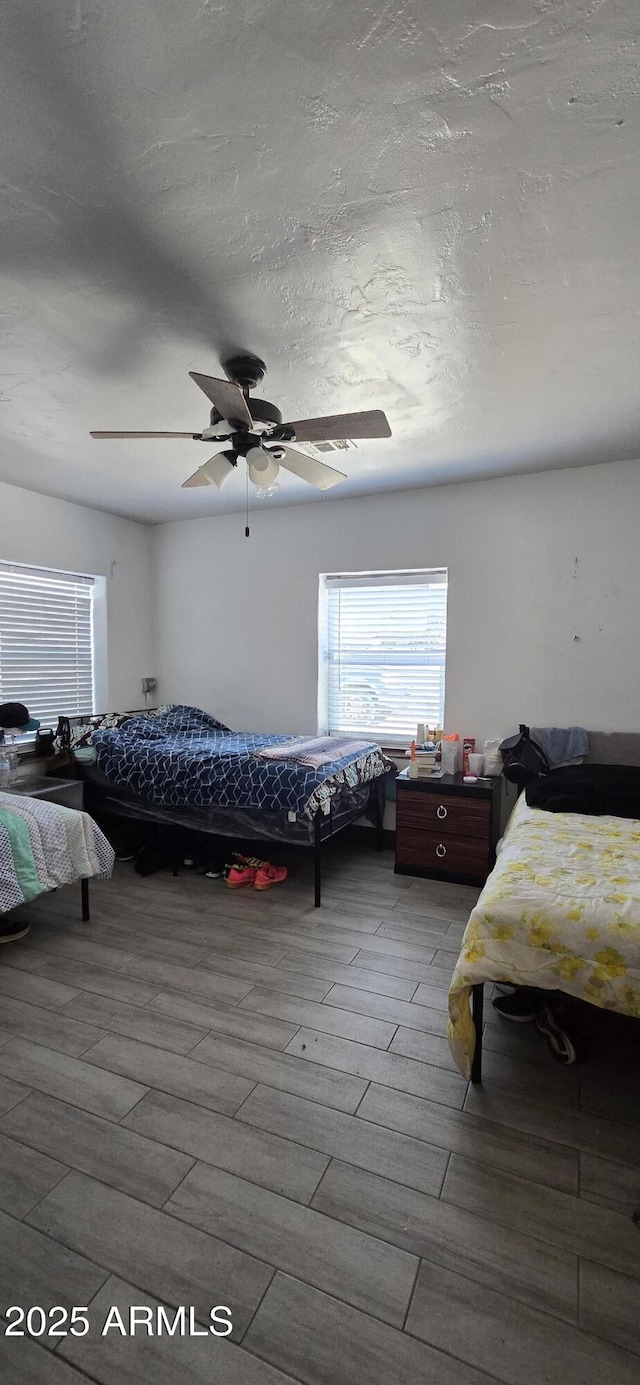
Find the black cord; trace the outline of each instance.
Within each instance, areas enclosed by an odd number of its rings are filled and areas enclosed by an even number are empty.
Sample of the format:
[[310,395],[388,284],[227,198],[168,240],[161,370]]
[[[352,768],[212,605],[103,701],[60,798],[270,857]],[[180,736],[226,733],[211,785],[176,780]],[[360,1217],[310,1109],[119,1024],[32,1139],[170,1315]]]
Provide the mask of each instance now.
[[245,538],[250,538],[249,517],[249,482],[248,467],[245,460]]

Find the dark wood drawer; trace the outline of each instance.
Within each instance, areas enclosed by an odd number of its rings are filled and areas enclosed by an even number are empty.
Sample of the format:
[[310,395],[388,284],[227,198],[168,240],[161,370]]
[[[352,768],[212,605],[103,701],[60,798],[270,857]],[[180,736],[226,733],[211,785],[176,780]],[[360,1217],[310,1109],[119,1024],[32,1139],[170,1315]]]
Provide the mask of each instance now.
[[405,790],[403,785],[397,792],[397,830],[402,834],[407,828],[437,834],[444,840],[463,837],[476,838],[487,845],[489,841],[491,822],[491,804],[489,800],[474,800],[469,797],[430,793],[420,793]]
[[490,846],[488,834],[484,838],[456,837],[398,825],[396,840],[396,863],[400,866],[414,866],[433,873],[466,875],[476,878],[484,878],[488,874]]

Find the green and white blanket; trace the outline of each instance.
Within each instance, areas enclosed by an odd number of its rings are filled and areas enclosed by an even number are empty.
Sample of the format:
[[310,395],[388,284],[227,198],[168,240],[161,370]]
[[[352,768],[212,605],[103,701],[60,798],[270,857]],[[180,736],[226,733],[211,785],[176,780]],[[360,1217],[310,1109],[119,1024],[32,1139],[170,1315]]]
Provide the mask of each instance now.
[[114,859],[113,850],[95,822],[86,814],[42,799],[21,797],[0,792],[0,913],[5,913],[43,893],[74,882],[80,878],[96,876],[107,878],[111,875]]

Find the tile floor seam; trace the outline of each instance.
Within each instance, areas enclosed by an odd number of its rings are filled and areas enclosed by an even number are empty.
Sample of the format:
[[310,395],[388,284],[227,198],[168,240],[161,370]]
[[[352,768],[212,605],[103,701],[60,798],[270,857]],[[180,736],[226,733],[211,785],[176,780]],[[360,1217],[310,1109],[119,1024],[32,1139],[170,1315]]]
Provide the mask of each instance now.
[[[393,1333],[398,1333],[426,1349],[435,1356],[443,1357],[470,1368],[478,1378],[490,1385],[510,1385],[504,1379],[489,1374],[483,1368],[462,1360],[443,1348],[436,1346],[395,1325],[380,1319],[365,1309],[357,1308],[352,1310],[360,1316],[370,1319],[375,1323],[381,1323]],[[343,1307],[345,1302],[337,1298],[336,1294],[331,1294],[324,1290],[314,1290]],[[274,1362],[265,1357],[266,1363],[274,1367]],[[295,1281],[298,1277],[291,1275],[286,1276]],[[311,1285],[307,1286],[313,1289],[316,1287]],[[307,1281],[298,1280],[301,1284]],[[278,1271],[286,1275],[286,1271]],[[287,1374],[284,1366],[283,1373]],[[419,1272],[418,1266],[416,1279]],[[348,1309],[352,1306],[347,1304]]]
[[[298,1100],[306,1101],[315,1106],[327,1111],[330,1114],[349,1116],[355,1114],[349,1111],[346,1111],[342,1108],[330,1107],[324,1102],[317,1098],[306,1095],[300,1096],[294,1092],[290,1092],[285,1088],[276,1087],[271,1083],[263,1079],[259,1078],[254,1081],[254,1085],[251,1092],[246,1094],[239,1106],[233,1114],[234,1118],[238,1116],[239,1112],[249,1098],[257,1086],[268,1090],[276,1095],[283,1095],[290,1096]],[[358,1106],[366,1094],[364,1091],[358,1101]],[[366,1081],[366,1079],[353,1078],[359,1080]],[[345,1076],[353,1076],[350,1074],[342,1074]],[[302,1146],[308,1149],[309,1146]],[[335,1071],[330,1068],[329,1071]],[[208,1066],[205,1062],[204,1066]],[[241,1076],[243,1074],[235,1074]]]
[[[163,1141],[159,1141],[123,1124],[125,1119],[124,1115],[118,1122],[108,1117],[96,1116],[89,1112],[85,1113],[81,1108],[74,1107],[58,1098],[52,1098],[64,1105],[68,1105],[71,1111],[79,1111],[83,1114],[87,1114],[98,1120],[103,1120],[116,1127],[121,1126],[124,1131],[133,1135],[137,1135],[153,1144],[182,1155],[186,1159],[191,1159],[191,1166],[178,1181],[177,1188],[183,1179],[197,1161],[197,1157],[176,1146],[168,1145]],[[133,1196],[137,1195],[126,1191],[116,1184],[108,1183],[103,1179],[98,1178],[96,1174],[87,1172],[75,1164],[65,1165],[65,1171],[53,1186],[47,1191],[51,1192],[70,1173],[76,1173],[92,1179],[97,1182],[103,1182],[104,1186],[116,1192],[121,1192],[123,1196]],[[0,1136],[10,1139],[35,1153],[56,1162],[64,1162],[56,1156],[42,1150],[40,1145],[32,1143],[26,1135],[21,1132],[19,1137],[5,1130],[2,1126],[2,1120],[0,1117]],[[26,1221],[27,1216],[36,1209],[39,1204],[49,1193],[45,1193],[42,1198],[25,1212],[21,1218],[13,1218],[17,1220]],[[146,1202],[138,1195],[136,1199],[151,1209],[162,1210],[162,1205],[157,1202]],[[8,1211],[6,1215],[14,1215]],[[172,1196],[175,1189],[168,1196]],[[140,1102],[146,1098],[141,1097]],[[136,1109],[135,1105],[132,1110]]]
[[[303,1149],[325,1155],[329,1161],[335,1160],[352,1168],[359,1172],[369,1173],[371,1176],[382,1178],[397,1186],[420,1194],[423,1196],[433,1196],[414,1184],[402,1181],[390,1173],[382,1174],[370,1169],[356,1161],[354,1157],[349,1157],[344,1154],[330,1154],[325,1150],[319,1148],[318,1145],[306,1144],[299,1140],[293,1141],[292,1139],[290,1142],[298,1145]],[[439,1147],[428,1145],[428,1143],[411,1136],[405,1136],[403,1132],[391,1131],[388,1133],[398,1135],[404,1139],[411,1140],[418,1144],[424,1145],[427,1150],[438,1155],[447,1154],[447,1168],[451,1156],[449,1152],[445,1151]],[[251,1128],[260,1130],[267,1134],[271,1134],[275,1133],[260,1125],[248,1122],[244,1122],[252,1127]],[[376,1236],[376,1239],[384,1240],[383,1236]],[[340,1112],[336,1114],[348,1115],[350,1113]],[[279,1136],[279,1138],[286,1139],[291,1137],[283,1136]],[[336,1220],[343,1220],[339,1218],[332,1218]],[[440,1195],[434,1200],[439,1200]],[[350,1223],[343,1222],[346,1226]],[[300,1098],[300,1100],[306,1100],[306,1098]],[[286,1193],[280,1195],[286,1197]],[[266,1084],[257,1084],[263,1086]],[[293,1199],[287,1199],[293,1201]]]
[[356,1106],[355,1110],[351,1114],[357,1117],[360,1106],[365,1098],[368,1092],[371,1085],[371,1079],[367,1079],[365,1089],[362,1094]]
[[[567,1143],[566,1139],[558,1139],[551,1135],[540,1135],[532,1130],[526,1130],[500,1119],[494,1115],[484,1115],[467,1107],[466,1103],[469,1097],[473,1095],[474,1087],[469,1081],[465,1101],[465,1113],[523,1135],[526,1138],[536,1139],[574,1151],[578,1156],[585,1155],[628,1167],[628,1160],[623,1160],[614,1153],[598,1151]],[[637,1143],[639,1133],[634,1125],[611,1117],[601,1118],[594,1115],[593,1120],[603,1119],[607,1127],[612,1127],[614,1131],[621,1130],[629,1135],[630,1142]],[[552,1116],[555,1112],[555,1106],[538,1102],[531,1098],[529,1102],[532,1111],[541,1106],[542,1112]],[[637,1168],[640,1176],[640,1154]],[[505,1094],[504,1099],[508,1099],[508,1091],[504,1089]],[[591,1112],[582,1112],[582,1114],[592,1116]],[[568,1106],[564,1109],[578,1109]]]
[[[132,1193],[120,1193],[120,1189],[114,1189],[112,1185],[91,1175],[79,1174],[111,1193],[115,1192],[131,1201],[135,1202],[145,1211],[168,1217],[174,1222],[188,1230],[192,1230],[199,1236],[205,1237],[210,1241],[217,1242],[237,1252],[248,1259],[265,1265],[272,1270],[276,1268],[268,1261],[224,1238],[178,1216],[174,1212],[167,1210],[166,1204],[174,1194],[171,1194],[161,1206],[147,1203]],[[113,1276],[120,1278],[127,1278],[120,1271],[111,1269],[92,1260],[84,1251],[80,1251],[73,1245],[64,1240],[62,1234],[57,1234],[50,1230],[46,1230],[28,1221],[31,1212],[21,1219],[12,1217],[11,1219],[55,1243],[62,1246],[74,1255],[83,1260],[105,1274],[106,1278]],[[145,1290],[142,1284],[129,1279],[133,1286],[151,1294],[157,1295],[155,1290]],[[65,1176],[78,1174],[78,1170],[70,1169]],[[299,1207],[305,1204],[294,1204]],[[200,1162],[194,1159],[194,1163]],[[185,1180],[181,1178],[180,1183]]]
[[[185,1158],[191,1159],[190,1167],[186,1170],[177,1183],[162,1203],[151,1205],[158,1211],[165,1212],[166,1203],[172,1198],[182,1185],[187,1177],[191,1174],[195,1166],[199,1161],[197,1157],[190,1154],[182,1150],[178,1150],[177,1152],[184,1154]],[[170,1149],[174,1149],[177,1147],[171,1146],[165,1146]],[[142,1202],[140,1197],[135,1200]],[[107,1184],[104,1186],[111,1187],[112,1185]],[[124,1194],[127,1196],[134,1196],[131,1194]],[[147,1206],[152,1204],[143,1204]]]
[[29,1088],[24,1094],[17,1098],[15,1102],[8,1107],[3,1107],[2,1111],[0,1114],[0,1129],[1,1127],[1,1123],[5,1116],[14,1111],[28,1099],[37,1089],[33,1088]]
[[[79,1252],[63,1240],[49,1232],[43,1231],[39,1228],[29,1227],[33,1230],[36,1230],[54,1244],[59,1245],[85,1261],[93,1267],[104,1273],[105,1277],[95,1294],[92,1295],[90,1302],[101,1292],[110,1278],[115,1278],[125,1281],[142,1294],[146,1294],[153,1298],[163,1301],[161,1296],[156,1289],[146,1288],[143,1283],[139,1282],[127,1272],[127,1275],[92,1261],[83,1252]],[[269,1262],[262,1260],[248,1252],[243,1252],[236,1246],[220,1237],[213,1237],[207,1232],[165,1212],[163,1208],[154,1207],[152,1210],[160,1212],[168,1216],[174,1221],[188,1229],[196,1230],[199,1234],[218,1241],[229,1249],[239,1251],[255,1262],[262,1264],[273,1271],[269,1282],[270,1284],[278,1267],[272,1267]],[[180,1304],[172,1303],[169,1297],[165,1294],[164,1299],[171,1307],[180,1307]],[[149,1211],[150,1204],[140,1204]],[[238,1345],[238,1338],[233,1337],[233,1343]],[[196,1322],[200,1320],[196,1315]],[[242,1336],[246,1335],[246,1329]],[[99,1379],[99,1385],[103,1383]],[[314,1288],[313,1284],[308,1286]],[[110,1185],[103,1185],[109,1188]]]
[[[502,1170],[497,1166],[486,1161],[480,1152],[476,1154],[462,1153],[445,1145],[433,1145],[431,1141],[422,1138],[392,1125],[382,1123],[373,1116],[367,1114],[363,1116],[358,1112],[360,1118],[385,1130],[419,1140],[435,1149],[444,1151],[448,1154],[449,1158],[456,1157],[484,1168],[488,1168],[497,1174],[501,1172],[506,1173],[510,1176],[531,1184],[535,1187],[550,1190],[564,1195],[579,1200],[578,1193],[566,1189],[555,1184],[545,1183],[523,1174],[515,1173],[510,1170]],[[390,1087],[386,1084],[372,1080],[369,1085],[378,1088],[384,1088],[401,1096],[406,1096],[417,1101],[425,1101],[442,1106],[444,1111],[449,1112],[450,1116],[465,1115],[465,1111],[460,1111],[441,1102],[439,1103],[430,1097],[421,1097],[401,1089]],[[558,1143],[557,1147],[569,1154],[576,1156],[576,1165],[579,1166],[579,1150],[573,1146],[569,1146]],[[529,1139],[533,1142],[548,1143],[540,1137],[524,1133],[522,1137],[525,1141]],[[488,1124],[492,1123],[487,1119]]]
[[[83,1252],[76,1251],[73,1246],[69,1246],[49,1231],[31,1223],[28,1219],[35,1207],[22,1218],[17,1218],[12,1213],[4,1211],[4,1215],[17,1225],[24,1227],[42,1237],[53,1245],[61,1245],[72,1254],[89,1266],[104,1275],[104,1279],[96,1292],[103,1288],[107,1280],[113,1272],[106,1267],[93,1260]],[[65,1178],[77,1171],[70,1168],[64,1176]],[[148,1210],[150,1204],[143,1204]],[[60,1182],[64,1181],[63,1177]],[[59,1182],[56,1187],[60,1186]]]
[[407,1323],[411,1308],[414,1299],[423,1259],[419,1254],[414,1278],[408,1300],[407,1306],[402,1325],[402,1331],[406,1332]]
[[443,1201],[442,1196],[446,1179],[449,1169],[452,1157],[452,1151],[449,1151],[442,1178],[439,1191],[437,1196],[439,1201]]
[[[380,1240],[417,1258],[422,1262],[436,1268],[443,1268],[439,1260],[433,1259],[423,1250],[408,1250],[406,1246],[390,1238],[390,1233],[386,1234],[380,1231],[377,1235],[373,1232],[367,1232],[363,1234],[371,1235]],[[577,1298],[573,1317],[569,1317],[560,1312],[554,1313],[547,1310],[547,1315],[554,1320],[573,1327],[579,1327]],[[467,1280],[475,1286],[488,1288],[493,1292],[497,1292],[477,1278],[470,1274],[463,1264],[457,1264],[454,1273]],[[345,1219],[344,1215],[330,1213],[332,1219],[349,1228],[357,1230],[363,1230],[358,1224]],[[512,1294],[503,1289],[506,1296],[515,1303],[528,1307],[527,1300]],[[329,1161],[356,1168],[359,1173],[359,1167],[349,1164],[348,1160],[336,1157]],[[419,1192],[421,1197],[429,1198],[436,1202],[440,1200],[431,1194],[423,1193],[418,1190],[406,1189],[410,1192]],[[578,1261],[579,1257],[571,1252],[557,1251],[559,1255]],[[329,1166],[323,1175],[314,1195],[315,1199],[325,1177],[329,1174]],[[518,1232],[525,1239],[535,1239],[525,1232]],[[314,1207],[312,1201],[310,1210],[321,1211],[321,1208]],[[546,1310],[535,1308],[541,1312]],[[408,1185],[398,1185],[403,1188]]]
[[[255,989],[256,983],[252,983],[244,994],[236,997],[230,996],[209,996],[192,988],[185,988],[174,982],[167,982],[166,988],[198,1003],[221,1004],[235,1009]],[[131,973],[123,971],[117,974],[133,981],[139,980],[146,984],[154,984],[145,977],[138,977]],[[200,973],[193,967],[194,975],[214,976],[214,972],[206,971]],[[143,1009],[153,1003],[151,999],[138,1008]],[[158,995],[164,994],[161,990]],[[224,979],[234,979],[225,977]]]
[[[515,1174],[508,1175],[543,1192],[558,1193],[562,1196],[570,1198],[579,1205],[580,1199],[573,1194],[567,1193],[560,1189],[552,1188]],[[549,1242],[533,1232],[528,1231],[520,1234],[526,1234],[549,1250],[579,1256],[579,1252],[572,1251],[558,1245],[554,1242]],[[475,1214],[492,1223],[510,1230],[520,1230],[520,1228],[508,1221],[502,1219],[494,1213],[488,1217],[482,1210],[478,1210]],[[594,1258],[592,1262],[614,1273],[626,1273],[629,1278],[640,1282],[640,1266],[635,1274],[630,1270],[622,1271],[611,1266],[607,1261]],[[451,1159],[440,1196],[449,1205],[464,1210],[470,1210],[461,1202],[457,1202],[444,1195]],[[480,1168],[489,1168],[492,1173],[498,1174],[505,1171],[496,1170],[490,1166],[481,1164]],[[466,1156],[454,1156],[463,1159],[470,1163],[479,1163],[479,1161],[470,1159]],[[592,1203],[593,1207],[601,1207],[601,1204]],[[615,1211],[610,1208],[601,1208],[606,1211]],[[450,1157],[454,1157],[453,1151]],[[622,1217],[622,1213],[617,1214]]]
[[[243,1330],[241,1336],[235,1339],[237,1345],[241,1345],[245,1338],[273,1282],[274,1277],[278,1271],[275,1267],[272,1267],[273,1271],[269,1280],[263,1292],[255,1309],[251,1314],[249,1320]],[[243,1349],[252,1354],[248,1348]]]
[[[246,1250],[242,1246],[221,1236],[206,1231],[192,1222],[180,1217],[175,1211],[169,1210],[165,1204],[160,1210],[174,1221],[183,1226],[194,1229],[215,1240],[265,1266],[273,1271],[272,1279],[276,1273],[281,1273],[305,1285],[316,1292],[323,1293],[357,1313],[362,1313],[387,1327],[397,1331],[402,1331],[396,1324],[387,1318],[381,1317],[356,1305],[346,1298],[340,1298],[337,1292],[330,1293],[308,1279],[284,1269],[261,1256]],[[361,1232],[359,1228],[355,1228],[341,1221],[340,1225],[351,1231],[355,1232],[373,1242],[381,1241],[384,1246],[390,1245],[410,1259],[420,1260],[419,1256],[414,1252],[407,1251],[400,1247],[396,1247],[369,1232]],[[332,1223],[336,1219],[306,1204],[293,1204],[314,1213]],[[277,1193],[273,1196],[282,1196]]]
[[[15,1220],[28,1224],[27,1219],[40,1205],[59,1185],[73,1170],[72,1166],[64,1165],[63,1171],[53,1184],[19,1217],[14,1217]],[[5,1139],[11,1139],[15,1144],[19,1145],[24,1144],[26,1148],[33,1149],[33,1152],[40,1154],[43,1152],[29,1145],[27,1145],[25,1141],[16,1139],[14,1135],[8,1135],[5,1131],[0,1131]],[[62,1160],[55,1158],[54,1156],[44,1155],[43,1157],[51,1159],[52,1162],[57,1162],[62,1164]],[[6,1215],[13,1215],[11,1212]]]
[[482,1367],[464,1357],[456,1355],[454,1351],[440,1346],[436,1346],[423,1337],[419,1337],[408,1329],[404,1329],[404,1334],[413,1341],[429,1347],[432,1351],[437,1352],[462,1366],[472,1370],[483,1377],[492,1385],[512,1385],[511,1381],[506,1375],[498,1376],[489,1373]]

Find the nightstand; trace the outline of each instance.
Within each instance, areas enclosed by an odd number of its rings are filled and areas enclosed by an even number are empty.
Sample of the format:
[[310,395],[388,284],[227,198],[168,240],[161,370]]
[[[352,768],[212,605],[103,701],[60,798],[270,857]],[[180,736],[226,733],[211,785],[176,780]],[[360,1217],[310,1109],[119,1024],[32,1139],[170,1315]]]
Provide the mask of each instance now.
[[83,807],[84,787],[83,781],[51,777],[41,775],[30,778],[23,778],[13,782],[3,791],[21,796],[43,798],[61,805],[82,811]]
[[[17,780],[2,791],[21,797],[37,797],[76,810],[83,811],[84,781],[42,776]],[[89,905],[89,878],[80,878],[82,921],[88,922],[90,918]]]
[[494,863],[500,812],[500,779],[479,780],[476,784],[465,784],[461,773],[433,778],[409,779],[408,769],[401,772],[396,778],[396,843],[395,872],[459,883],[479,885],[484,883]]

